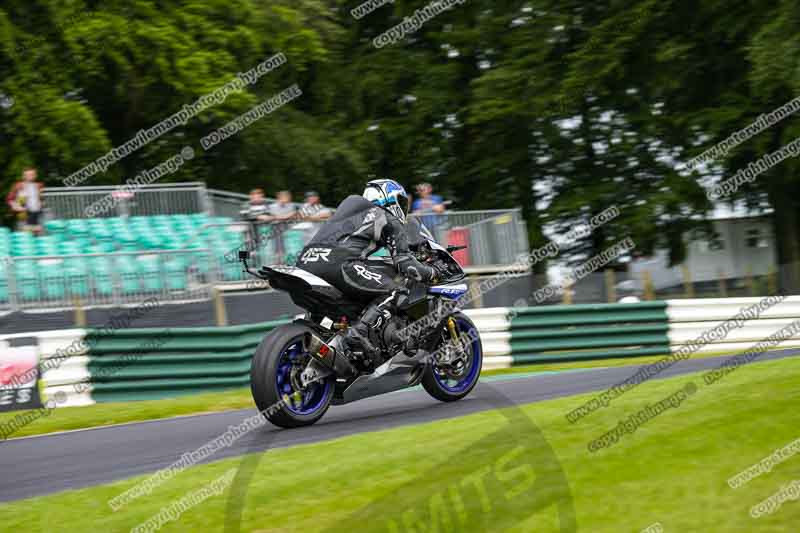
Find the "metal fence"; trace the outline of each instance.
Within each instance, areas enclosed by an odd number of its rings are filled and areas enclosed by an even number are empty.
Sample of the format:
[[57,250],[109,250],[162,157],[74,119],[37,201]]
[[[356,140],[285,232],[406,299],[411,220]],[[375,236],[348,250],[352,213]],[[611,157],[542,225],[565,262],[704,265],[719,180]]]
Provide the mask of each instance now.
[[106,197],[112,197],[115,203],[114,207],[98,216],[105,217],[128,216],[148,216],[168,214],[176,214],[207,213],[211,211],[210,200],[204,183],[200,182],[181,183],[144,186],[131,193],[124,193],[118,186],[78,187],[46,187],[43,193],[44,203],[49,219],[76,219],[87,218],[86,210],[90,206]]
[[323,223],[301,222],[271,223],[255,223],[239,221],[230,223],[212,223],[202,226],[195,237],[186,246],[209,246],[213,251],[211,259],[219,275],[218,282],[225,283],[248,281],[255,279],[242,271],[242,266],[238,259],[238,250],[247,250],[251,252],[250,265],[257,268],[263,265],[282,264],[294,264],[303,248],[320,228]]
[[415,215],[433,234],[437,241],[444,246],[455,245],[466,245],[466,250],[455,252],[455,257],[468,273],[478,271],[501,270],[505,267],[514,263],[520,255],[529,253],[528,241],[526,225],[520,209],[500,210],[449,212],[438,214]]
[[207,189],[209,212],[210,215],[238,218],[243,204],[249,200],[249,196],[245,194],[231,192],[212,189]]
[[141,302],[143,298],[155,296],[162,301],[194,301],[207,300],[220,275],[210,249],[197,248],[188,250],[119,252],[103,254],[93,254],[7,257],[4,263],[4,271],[0,273],[0,311],[59,309],[73,307],[78,301],[83,307],[116,306]]
[[[443,245],[466,245],[466,249],[453,253],[467,273],[499,271],[515,263],[519,255],[529,253],[526,228],[520,209],[485,211],[444,213],[436,216],[436,220],[424,220],[433,224],[429,228],[438,242]],[[227,224],[208,224],[202,227],[197,237],[200,242],[215,237],[217,242],[228,242],[223,248],[214,253],[221,282],[240,282],[250,278],[242,272],[238,262],[238,250],[247,248],[252,254],[251,262],[253,266],[273,264],[293,264],[304,247],[324,223],[303,222],[274,224],[260,223],[235,222]]]

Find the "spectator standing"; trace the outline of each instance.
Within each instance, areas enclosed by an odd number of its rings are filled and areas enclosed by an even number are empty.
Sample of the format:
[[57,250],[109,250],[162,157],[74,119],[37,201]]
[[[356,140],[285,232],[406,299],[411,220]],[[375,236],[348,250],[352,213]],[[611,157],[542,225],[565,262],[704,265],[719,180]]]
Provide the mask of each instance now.
[[433,190],[431,183],[421,183],[416,186],[417,197],[412,204],[412,212],[418,215],[421,223],[431,231],[434,231],[440,217],[435,215],[445,212],[445,203],[440,195],[432,194]]
[[294,227],[304,232],[304,243],[309,242],[320,228],[323,222],[332,216],[333,211],[321,204],[319,194],[315,191],[307,191],[305,194],[305,202],[301,207],[299,213],[302,222]]
[[253,188],[249,194],[249,200],[244,203],[240,210],[240,215],[243,220],[251,223],[249,229],[249,238],[247,248],[250,252],[259,248],[263,238],[261,230],[257,223],[268,220],[269,206],[266,200],[263,189],[259,188]]
[[240,214],[243,219],[248,221],[265,220],[269,211],[269,206],[265,198],[263,189],[257,188],[251,190],[249,194],[249,200],[244,203],[240,211]]
[[7,196],[6,201],[7,205],[24,220],[23,228],[37,234],[42,232],[42,218],[43,200],[42,193],[45,185],[41,182],[37,181],[37,170],[32,167],[28,167],[23,171],[22,180],[16,182]]
[[277,197],[277,201],[269,206],[268,213],[265,217],[258,219],[272,222],[272,234],[275,244],[275,252],[279,261],[282,262],[285,254],[285,248],[283,238],[289,222],[297,218],[298,214],[296,206],[291,202],[292,198],[290,191],[283,190],[278,192]]
[[321,204],[319,194],[315,191],[307,191],[305,194],[305,203],[301,206],[300,213],[301,218],[305,221],[316,222],[324,221],[332,216],[332,211],[328,208]]

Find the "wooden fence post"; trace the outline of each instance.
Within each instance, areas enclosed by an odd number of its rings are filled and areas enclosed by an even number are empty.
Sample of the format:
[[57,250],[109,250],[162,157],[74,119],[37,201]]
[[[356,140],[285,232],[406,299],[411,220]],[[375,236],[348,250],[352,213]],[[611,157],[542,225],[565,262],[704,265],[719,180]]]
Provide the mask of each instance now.
[[648,271],[644,271],[643,276],[644,294],[643,296],[645,300],[655,300],[655,293],[651,273]]
[[752,266],[748,266],[746,272],[745,279],[745,283],[749,290],[750,296],[756,296],[756,288],[754,283]]
[[688,298],[694,298],[695,295],[694,290],[693,283],[691,278],[691,274],[688,267],[684,264],[682,266],[683,280],[685,296]]
[[562,303],[568,305],[573,303],[573,295],[572,286],[563,289],[563,292]]
[[215,311],[216,325],[220,327],[228,325],[227,317],[224,299],[224,293],[218,287],[214,287],[212,292],[214,303]]
[[84,307],[83,309],[81,301],[76,295],[73,299],[74,310],[74,314],[75,326],[78,328],[85,328],[87,325],[86,313]]
[[607,297],[608,303],[612,303],[616,302],[617,298],[616,289],[616,280],[615,271],[612,269],[606,269],[605,273],[605,277],[607,293]]
[[774,265],[771,265],[769,270],[767,283],[768,285],[768,295],[776,295],[778,291],[778,278],[776,269]]

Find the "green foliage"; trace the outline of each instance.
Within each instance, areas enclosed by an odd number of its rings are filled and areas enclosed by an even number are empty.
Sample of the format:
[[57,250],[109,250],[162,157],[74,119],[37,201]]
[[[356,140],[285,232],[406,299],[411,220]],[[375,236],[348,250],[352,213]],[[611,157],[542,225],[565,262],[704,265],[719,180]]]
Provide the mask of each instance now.
[[[591,3],[574,0],[470,0],[425,23],[418,31],[383,49],[374,48],[371,40],[427,4],[426,0],[397,0],[356,21],[349,13],[358,0],[210,0],[185,2],[12,0],[0,9],[0,93],[13,97],[14,106],[0,109],[0,186],[8,189],[24,165],[34,163],[51,186],[116,147],[279,51],[287,55],[288,63],[97,175],[86,184],[118,184],[193,144],[199,156],[165,181],[205,180],[212,187],[240,190],[262,185],[271,195],[279,188],[322,190],[325,202],[333,205],[373,176],[390,176],[410,185],[426,179],[460,208],[523,207],[533,247],[544,243],[543,224],[562,232],[613,204],[623,213],[572,250],[572,257],[598,252],[612,242],[631,235],[642,253],[667,246],[675,263],[684,257],[683,233],[697,226],[711,207],[700,184],[720,179],[800,135],[796,121],[787,120],[737,147],[726,157],[690,174],[681,164],[795,96],[800,88],[798,13],[794,2],[646,0],[603,0]],[[789,159],[738,193],[752,204],[770,203],[783,223],[796,224],[797,162]],[[304,95],[206,153],[199,149],[199,139],[295,82]],[[800,238],[779,236],[782,260],[800,260]]]

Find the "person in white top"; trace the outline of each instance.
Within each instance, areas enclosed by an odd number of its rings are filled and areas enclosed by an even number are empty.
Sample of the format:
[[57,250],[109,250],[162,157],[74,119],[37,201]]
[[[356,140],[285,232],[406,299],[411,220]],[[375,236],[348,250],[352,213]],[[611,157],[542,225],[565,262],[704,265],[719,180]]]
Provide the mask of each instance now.
[[24,221],[24,228],[38,234],[42,232],[41,220],[43,204],[42,191],[44,187],[43,183],[37,181],[37,170],[32,167],[28,167],[23,172],[23,179],[15,184],[6,198],[7,205]]

